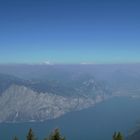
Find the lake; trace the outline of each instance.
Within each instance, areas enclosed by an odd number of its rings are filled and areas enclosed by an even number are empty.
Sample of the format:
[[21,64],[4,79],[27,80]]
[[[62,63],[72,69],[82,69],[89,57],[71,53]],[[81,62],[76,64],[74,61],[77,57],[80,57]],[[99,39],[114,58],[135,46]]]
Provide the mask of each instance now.
[[81,111],[69,113],[57,119],[44,122],[34,123],[8,123],[10,124],[2,123],[0,125],[0,140],[11,140],[14,135],[18,136],[20,140],[25,140],[25,137],[29,128],[32,127],[39,140],[43,139],[44,137],[48,135],[49,132],[55,128],[60,128],[63,135],[66,136],[67,140],[111,140],[113,135],[114,131],[121,131],[126,135],[134,128],[136,124],[140,119],[140,98],[134,98],[120,97],[116,97],[111,99],[110,99],[99,104],[98,104],[94,107],[89,108]]

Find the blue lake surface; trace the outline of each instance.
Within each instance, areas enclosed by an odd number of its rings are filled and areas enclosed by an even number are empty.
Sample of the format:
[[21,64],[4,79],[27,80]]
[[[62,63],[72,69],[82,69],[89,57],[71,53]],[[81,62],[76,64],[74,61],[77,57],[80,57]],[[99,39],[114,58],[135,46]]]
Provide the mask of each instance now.
[[60,128],[63,135],[66,136],[67,140],[106,140],[111,140],[113,135],[114,131],[121,131],[126,135],[128,134],[130,130],[134,128],[137,122],[139,122],[140,118],[140,97],[139,99],[133,98],[119,97],[115,97],[117,98],[110,99],[99,104],[94,107],[83,110],[82,111],[74,112],[69,113],[57,119],[44,122],[34,123],[8,123],[10,124],[2,123],[0,125],[0,136],[1,140],[12,140],[13,136],[16,135],[20,140],[24,140],[29,128],[33,128],[33,129],[39,140],[43,139],[46,136],[55,128]]

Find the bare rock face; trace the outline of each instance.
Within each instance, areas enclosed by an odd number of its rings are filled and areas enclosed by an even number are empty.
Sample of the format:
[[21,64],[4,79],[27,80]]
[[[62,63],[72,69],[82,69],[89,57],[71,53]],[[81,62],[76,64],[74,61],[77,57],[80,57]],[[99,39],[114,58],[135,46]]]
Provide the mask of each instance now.
[[8,89],[4,91],[0,97],[0,122],[20,122],[39,121],[44,121],[49,119],[53,119],[61,116],[67,113],[67,112],[80,110],[95,105],[95,103],[100,102],[104,99],[104,96],[99,96],[95,99],[90,98],[86,97],[64,97],[62,96],[49,93],[38,93],[24,86],[13,85],[8,88]]

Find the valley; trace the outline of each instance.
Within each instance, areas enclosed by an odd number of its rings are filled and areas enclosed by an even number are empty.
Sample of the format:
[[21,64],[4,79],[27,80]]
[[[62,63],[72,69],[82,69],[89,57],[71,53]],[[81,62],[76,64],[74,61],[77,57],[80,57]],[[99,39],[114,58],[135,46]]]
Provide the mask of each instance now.
[[[118,65],[100,66],[95,65],[85,66],[77,65],[71,66],[67,65],[63,66],[56,65],[52,66],[44,65],[39,65],[31,66],[21,65],[19,66],[12,66],[9,71],[6,66],[0,66],[0,131],[0,136],[5,138],[5,140],[9,140],[14,134],[18,134],[23,140],[28,129],[32,127],[41,139],[56,127],[60,128],[67,138],[75,140],[79,139],[84,140],[86,136],[87,140],[92,138],[98,140],[103,140],[104,137],[111,140],[111,135],[116,131],[122,131],[127,137],[140,119],[140,113],[139,109],[140,103],[140,93],[139,89],[140,85],[140,74],[138,70],[139,66],[135,65],[136,69],[128,65],[123,67]],[[21,69],[26,68],[26,73]]]

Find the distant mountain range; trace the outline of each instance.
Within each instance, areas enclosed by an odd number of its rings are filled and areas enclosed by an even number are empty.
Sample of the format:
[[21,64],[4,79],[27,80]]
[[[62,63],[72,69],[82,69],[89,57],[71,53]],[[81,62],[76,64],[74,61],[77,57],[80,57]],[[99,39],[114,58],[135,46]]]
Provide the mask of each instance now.
[[10,75],[0,74],[0,89],[1,93],[0,100],[0,122],[27,122],[42,121],[59,117],[68,112],[80,110],[90,107],[104,100],[109,97],[109,90],[102,84],[96,81],[93,77],[87,76],[82,76],[70,79],[64,80],[64,81],[60,78],[54,80],[50,80],[49,78],[37,80],[24,80]]
[[103,100],[102,96],[97,97],[96,99],[86,98],[78,97],[80,98],[69,97],[65,97],[53,94],[47,93],[38,93],[26,87],[22,86],[12,85],[1,95],[0,100],[0,122],[15,122],[42,121],[56,118],[68,112],[73,111],[80,110],[91,106]]
[[59,117],[68,112],[75,111],[90,107],[104,100],[113,96],[139,96],[140,78],[140,73],[138,69],[140,70],[140,65],[107,65],[70,65],[0,65],[0,114],[0,122],[15,122],[42,121]]

